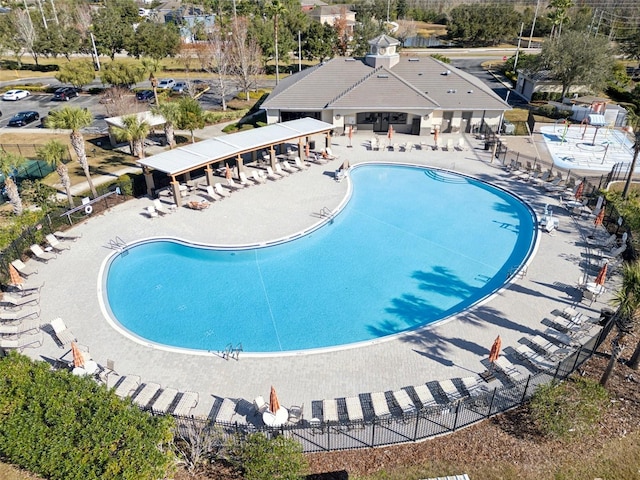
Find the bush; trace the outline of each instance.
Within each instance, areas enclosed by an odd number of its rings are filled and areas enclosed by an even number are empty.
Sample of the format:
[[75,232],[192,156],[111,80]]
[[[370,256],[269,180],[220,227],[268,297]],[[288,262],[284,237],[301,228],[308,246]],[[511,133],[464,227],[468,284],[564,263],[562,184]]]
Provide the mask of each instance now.
[[600,384],[593,380],[577,377],[568,380],[562,383],[552,383],[543,385],[538,388],[531,400],[529,407],[530,414],[534,423],[540,432],[549,437],[572,437],[594,432],[602,413],[608,405],[608,393]]
[[118,185],[121,189],[121,193],[126,196],[132,196],[134,190],[133,186],[133,182],[128,175],[123,175],[118,178]]
[[244,479],[249,480],[270,480],[274,479],[285,480],[298,480],[304,478],[309,467],[302,452],[302,446],[294,440],[280,436],[269,439],[262,433],[249,435],[245,440],[236,438],[228,448],[227,452],[230,457],[229,461],[244,471]]
[[128,402],[120,400],[113,392],[88,377],[78,377],[65,370],[52,371],[46,362],[35,362],[12,351],[8,356],[0,360],[0,453],[12,463],[53,480],[117,479],[132,478],[140,480],[164,478],[175,459],[168,447],[172,439],[171,432],[173,421],[170,417],[152,416]]

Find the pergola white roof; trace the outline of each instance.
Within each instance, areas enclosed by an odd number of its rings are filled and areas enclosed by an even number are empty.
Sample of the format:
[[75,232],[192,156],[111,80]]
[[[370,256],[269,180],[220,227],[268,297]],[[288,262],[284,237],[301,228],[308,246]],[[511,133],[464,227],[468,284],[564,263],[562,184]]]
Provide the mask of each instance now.
[[198,168],[249,152],[279,144],[295,139],[329,131],[335,127],[331,124],[310,118],[305,118],[279,123],[218,137],[187,145],[139,160],[140,165],[172,175],[176,175],[194,170]]

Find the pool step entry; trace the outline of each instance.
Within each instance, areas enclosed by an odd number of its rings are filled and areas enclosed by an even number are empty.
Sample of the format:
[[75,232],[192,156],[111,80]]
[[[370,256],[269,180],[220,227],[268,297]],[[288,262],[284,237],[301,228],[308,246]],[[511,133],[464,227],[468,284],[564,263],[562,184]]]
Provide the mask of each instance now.
[[239,356],[243,349],[242,343],[238,343],[234,348],[233,344],[229,343],[225,348],[225,350],[221,352],[223,359],[228,360],[231,358],[235,359],[237,361],[239,360]]

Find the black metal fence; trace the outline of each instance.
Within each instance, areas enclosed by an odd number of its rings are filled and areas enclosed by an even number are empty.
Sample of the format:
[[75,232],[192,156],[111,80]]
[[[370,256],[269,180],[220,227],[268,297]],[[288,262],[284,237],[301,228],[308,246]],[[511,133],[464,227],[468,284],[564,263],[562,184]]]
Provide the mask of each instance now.
[[530,399],[538,386],[552,381],[565,379],[591,357],[607,336],[614,323],[610,318],[599,334],[577,350],[557,363],[552,370],[539,370],[521,381],[502,384],[480,395],[470,396],[453,403],[418,409],[415,413],[403,414],[398,407],[391,418],[380,419],[365,411],[365,420],[349,422],[343,399],[337,400],[339,417],[346,420],[337,422],[310,422],[303,419],[299,424],[276,427],[259,427],[249,424],[215,422],[210,419],[187,417],[176,417],[177,434],[188,441],[197,431],[199,436],[209,434],[215,446],[222,446],[232,437],[242,437],[260,431],[270,437],[281,435],[299,442],[306,453],[336,450],[345,450],[383,446],[418,441],[450,433],[516,407]]

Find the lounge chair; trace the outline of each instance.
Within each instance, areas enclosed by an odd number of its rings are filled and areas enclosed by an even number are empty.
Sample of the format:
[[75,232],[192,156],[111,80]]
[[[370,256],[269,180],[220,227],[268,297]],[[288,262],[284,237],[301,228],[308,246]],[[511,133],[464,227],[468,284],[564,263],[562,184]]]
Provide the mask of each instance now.
[[183,416],[185,417],[190,415],[192,410],[197,404],[199,400],[199,394],[195,392],[187,391],[182,393],[182,395],[179,400],[173,411],[175,415]]
[[393,392],[393,395],[400,408],[404,414],[409,414],[415,412],[417,409],[415,404],[411,400],[411,399],[406,391],[401,389]]
[[213,187],[216,194],[222,198],[222,199],[227,198],[229,197],[230,193],[230,192],[225,191],[220,183],[215,183]]
[[530,363],[534,367],[539,370],[553,370],[557,367],[557,363],[550,360],[544,355],[540,354],[536,352],[526,345],[522,344],[515,349],[517,353],[522,358]]
[[430,390],[425,383],[417,386],[413,387],[417,397],[421,404],[423,409],[428,407],[435,406],[437,403]]
[[154,206],[146,206],[144,210],[146,214],[149,218],[157,218],[159,215]]
[[48,234],[45,238],[48,244],[55,252],[60,253],[66,250],[70,250],[70,247],[65,245],[61,242],[52,234]]
[[377,418],[387,418],[391,416],[391,415],[384,391],[383,392],[374,392],[370,394],[374,413]]
[[269,405],[262,396],[257,396],[254,400],[253,404],[256,410],[259,414],[263,413],[269,409]]
[[22,351],[25,347],[40,347],[43,343],[43,335],[41,331],[36,334],[9,339],[5,338],[0,338],[0,348],[9,349],[14,349],[18,351]]
[[530,338],[529,337],[529,341],[534,347],[534,349],[538,349],[542,353],[548,358],[554,360],[559,360],[563,357],[571,353],[574,350],[565,346],[563,348],[539,335],[536,335]]
[[167,413],[179,391],[174,388],[165,388],[156,399],[151,406],[152,410],[159,413]]
[[161,199],[154,199],[153,201],[153,205],[157,213],[163,216],[167,215],[167,214],[171,213],[171,211],[165,208],[164,204],[159,200]]
[[559,331],[555,328],[549,327],[543,332],[545,336],[555,341],[567,346],[572,346],[576,344],[575,340],[571,336],[566,333]]
[[314,151],[307,159],[307,160],[316,164],[323,165],[327,163],[328,163],[328,161],[320,156],[320,158]]
[[614,259],[621,255],[626,249],[627,246],[628,245],[624,244],[608,252],[601,252],[599,256],[603,259]]
[[301,406],[293,405],[291,406],[290,406],[288,411],[289,411],[288,423],[292,424],[296,424],[300,422],[303,418],[303,405]]
[[345,400],[347,413],[349,420],[354,421],[360,421],[364,420],[364,416],[359,396],[354,397],[347,397]]
[[250,181],[244,172],[241,171],[239,174],[240,182],[241,185],[247,186],[251,186],[256,184],[256,181]]
[[275,173],[283,177],[287,177],[291,174],[289,172],[284,170],[279,162],[276,162],[275,167]]
[[263,176],[260,174],[262,173],[256,170],[253,170],[251,175],[254,180],[257,184],[265,184],[267,181],[267,179]]
[[235,191],[239,190],[245,187],[245,185],[237,183],[231,178],[227,179],[227,186],[230,190]]
[[9,322],[22,320],[32,316],[39,317],[40,313],[40,306],[28,306],[18,310],[4,311],[0,311],[0,321]]
[[323,420],[328,423],[339,423],[339,418],[337,406],[337,403],[335,399],[326,400],[326,398],[323,402]]
[[6,305],[10,305],[12,307],[17,307],[27,305],[37,305],[40,300],[40,296],[38,292],[33,292],[26,294],[15,294],[7,292],[3,292],[0,300],[0,304]]
[[115,384],[110,386],[108,383],[107,387],[114,388],[114,392],[118,397],[123,399],[130,396],[138,387],[140,383],[140,377],[136,375],[128,375],[124,376],[117,376]]
[[204,196],[208,197],[210,201],[217,201],[222,199],[221,197],[216,194],[213,186],[209,185],[207,185],[204,190],[205,190]]
[[468,376],[466,377],[462,377],[460,380],[467,392],[469,396],[474,397],[488,392],[489,390],[486,383],[483,379],[478,376]]
[[43,261],[44,263],[48,263],[48,261],[56,258],[58,257],[54,254],[49,252],[45,252],[39,245],[35,244],[34,244],[29,247],[37,259]]
[[28,266],[23,262],[19,258],[10,262],[23,277],[27,277],[33,274],[37,274],[39,270],[30,265]]
[[228,398],[224,398],[222,402],[219,407],[215,417],[215,421],[220,422],[231,422],[236,412],[236,402]]
[[63,318],[58,317],[51,321],[50,324],[53,330],[56,339],[60,347],[61,348],[70,343],[77,340],[74,334],[67,327],[62,319]]
[[151,382],[143,384],[141,390],[140,388],[132,399],[133,403],[137,405],[142,408],[146,408],[150,402],[160,389],[161,387],[159,384]]
[[463,395],[453,383],[451,380],[447,379],[448,380],[443,380],[439,382],[440,387],[444,393],[446,397],[449,402],[454,402],[461,399]]
[[55,231],[54,234],[58,239],[63,240],[68,240],[75,241],[83,236],[80,234],[76,235],[60,231]]
[[292,167],[290,163],[286,160],[279,163],[280,169],[284,172],[286,172],[290,174],[299,171],[297,168]]
[[34,330],[39,331],[41,325],[41,321],[37,318],[32,319],[28,319],[24,320],[17,324],[0,324],[0,335],[15,335],[19,336],[27,332]]
[[302,162],[300,158],[298,157],[297,156],[294,160],[295,165],[298,169],[303,170],[305,170],[309,168],[309,166]]
[[283,176],[278,174],[274,173],[273,169],[269,166],[266,167],[267,173],[267,178],[271,180],[279,180],[283,178]]
[[448,139],[447,142],[446,150],[449,151],[454,151],[454,143],[453,139]]
[[500,369],[508,378],[514,382],[520,381],[529,376],[528,373],[524,372],[505,357],[501,356],[494,361],[494,365]]

